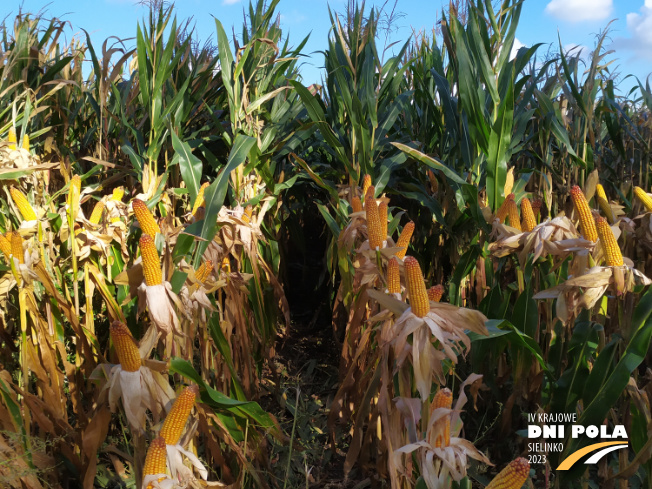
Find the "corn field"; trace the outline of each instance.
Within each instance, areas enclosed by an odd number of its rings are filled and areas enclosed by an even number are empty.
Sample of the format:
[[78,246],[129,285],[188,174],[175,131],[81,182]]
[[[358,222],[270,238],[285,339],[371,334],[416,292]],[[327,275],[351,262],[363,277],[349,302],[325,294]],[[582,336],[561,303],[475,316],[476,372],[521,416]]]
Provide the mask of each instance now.
[[[379,40],[381,10],[358,3],[341,13],[331,9],[329,34],[320,84],[306,85],[299,72],[307,40],[290,39],[281,31],[277,0],[251,0],[240,32],[230,35],[216,18],[214,38],[205,44],[171,6],[153,3],[146,18],[134,22],[134,41],[108,40],[99,47],[60,19],[24,13],[2,21],[0,47],[0,488],[388,488],[395,489],[652,488],[652,167],[652,89],[646,80],[621,97],[601,33],[588,60],[562,49],[545,56],[538,45],[512,52],[522,4],[515,0],[469,2],[463,13],[452,6],[438,20],[439,31],[417,35],[385,52]],[[572,436],[569,428],[557,440],[532,439],[528,430],[562,412],[578,426],[601,428],[601,436]],[[558,471],[562,461],[623,428],[626,448]],[[550,441],[561,447],[533,450],[529,443]]]

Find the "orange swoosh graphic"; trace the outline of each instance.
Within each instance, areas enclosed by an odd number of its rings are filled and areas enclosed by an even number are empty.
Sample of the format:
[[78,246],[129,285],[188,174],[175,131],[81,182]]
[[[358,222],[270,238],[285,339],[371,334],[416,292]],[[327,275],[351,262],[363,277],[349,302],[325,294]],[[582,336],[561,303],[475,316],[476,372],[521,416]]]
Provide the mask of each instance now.
[[567,470],[571,468],[579,459],[591,452],[601,448],[614,445],[628,443],[625,441],[614,441],[612,442],[604,442],[593,444],[576,451],[565,459],[557,468],[557,470]]

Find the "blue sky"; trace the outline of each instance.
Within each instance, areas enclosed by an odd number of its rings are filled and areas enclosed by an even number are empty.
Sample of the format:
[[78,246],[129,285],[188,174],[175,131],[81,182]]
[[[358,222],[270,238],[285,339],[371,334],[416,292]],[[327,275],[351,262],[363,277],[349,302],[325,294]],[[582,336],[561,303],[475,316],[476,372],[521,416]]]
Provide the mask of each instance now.
[[[538,42],[546,43],[540,49],[542,56],[550,45],[556,50],[559,36],[565,48],[579,46],[586,55],[593,49],[596,34],[606,27],[610,20],[616,19],[611,25],[608,47],[615,50],[613,57],[617,59],[613,66],[622,74],[634,74],[643,81],[652,71],[652,0],[525,0],[517,35],[517,44],[528,46]],[[23,0],[22,10],[35,12],[45,8],[47,14],[60,17],[71,22],[74,32],[82,34],[82,28],[89,32],[98,52],[103,41],[109,36],[127,38],[135,36],[136,24],[147,12],[144,7],[136,5],[133,0],[93,0],[84,2],[69,0]],[[278,9],[285,34],[289,32],[291,43],[298,44],[304,36],[311,34],[305,53],[312,55],[301,68],[305,83],[319,82],[323,58],[316,52],[325,48],[329,28],[328,7],[340,11],[344,10],[346,0],[314,1],[281,0]],[[229,34],[234,25],[238,34],[241,28],[244,8],[249,0],[180,0],[175,3],[179,19],[194,17],[200,38],[215,40],[214,15],[220,19]],[[397,0],[396,11],[401,14],[394,24],[395,28],[391,35],[391,41],[404,41],[416,30],[431,31],[446,0]],[[0,7],[0,18],[17,12],[19,3],[4,1]],[[624,82],[623,88],[631,86],[634,80]],[[128,42],[129,47],[135,44],[133,40]]]

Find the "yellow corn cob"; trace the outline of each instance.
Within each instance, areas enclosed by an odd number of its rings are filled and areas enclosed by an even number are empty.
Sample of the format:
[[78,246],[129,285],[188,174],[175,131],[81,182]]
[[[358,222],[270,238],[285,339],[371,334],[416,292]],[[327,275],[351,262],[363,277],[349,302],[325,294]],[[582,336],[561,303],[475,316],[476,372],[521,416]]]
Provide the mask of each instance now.
[[154,237],[156,234],[161,232],[160,228],[146,204],[141,199],[134,199],[132,204],[134,213],[143,232],[143,233]]
[[432,194],[433,194],[437,193],[438,189],[438,182],[434,174],[431,170],[428,170],[428,173],[427,173],[431,188],[431,190]]
[[8,146],[10,150],[16,150],[17,148],[17,141],[15,129],[12,127],[9,129],[7,141],[10,145]]
[[585,196],[579,186],[572,186],[570,193],[576,211],[579,216],[580,226],[583,237],[589,241],[596,242],[598,237],[594,219]]
[[362,204],[360,199],[358,196],[354,196],[351,201],[352,211],[353,213],[362,211]]
[[11,197],[22,216],[25,221],[29,221],[36,220],[37,218],[36,214],[32,207],[29,203],[25,195],[19,190],[11,186],[10,191]]
[[[167,450],[165,440],[162,436],[157,436],[150,444],[143,467],[143,476],[162,474],[166,474],[167,466],[166,458],[167,456]],[[152,489],[154,485],[148,484],[147,489]]]
[[105,207],[103,202],[102,201],[98,201],[95,206],[89,220],[90,223],[95,224],[99,224],[100,221],[102,217],[104,210]]
[[635,186],[634,189],[634,193],[644,206],[648,212],[652,212],[652,199],[641,187]]
[[365,174],[363,180],[362,194],[362,198],[365,199],[368,191],[372,184],[371,177],[369,174]]
[[231,273],[231,267],[230,260],[228,256],[227,256],[222,259],[221,269],[226,273],[229,274]]
[[542,205],[542,201],[538,199],[532,202],[532,208],[535,218],[539,218]]
[[11,243],[5,236],[5,235],[0,234],[0,251],[4,254],[6,258],[9,258],[12,253],[12,248]]
[[511,462],[487,485],[485,489],[521,489],[528,477],[530,468],[529,463],[525,458],[518,458]]
[[161,264],[157,249],[156,249],[153,237],[147,234],[143,234],[139,241],[142,259],[142,265],[146,286],[152,286],[162,284],[162,273]]
[[136,342],[127,326],[119,321],[114,321],[110,327],[110,335],[122,370],[129,372],[134,372],[139,370],[141,366],[141,356]]
[[397,259],[394,257],[388,261],[387,268],[387,289],[389,293],[394,294],[400,294],[401,290],[400,283],[400,279],[399,264]]
[[11,233],[11,241],[12,255],[18,260],[20,264],[24,264],[23,239],[19,232],[15,231]]
[[30,139],[28,135],[29,134],[25,134],[23,138],[22,144],[22,148],[29,152],[30,150]]
[[159,435],[165,439],[166,444],[171,445],[176,445],[182,434],[189,415],[194,405],[196,397],[200,394],[198,386],[194,385],[185,388],[179,395],[175,401],[170,411],[167,415],[165,419]]
[[430,287],[427,292],[429,301],[436,302],[440,302],[445,290],[443,285],[437,285]]
[[510,199],[507,203],[507,207],[509,220],[509,225],[514,228],[520,231],[522,230],[521,225],[520,218],[517,205],[515,201]]
[[496,214],[496,218],[499,219],[500,223],[504,223],[508,215],[509,209],[509,202],[513,202],[515,198],[514,194],[509,194],[503,202],[499,208]]
[[521,201],[522,230],[526,232],[532,231],[536,225],[536,221],[530,200],[528,198],[524,197]]
[[615,222],[615,217],[612,210],[607,198],[603,186],[600,184],[596,184],[596,198],[599,206],[606,218],[610,225]]
[[606,266],[622,266],[624,263],[621,251],[611,228],[605,218],[601,217],[597,217],[595,221],[598,235],[605,254]]
[[403,248],[395,254],[399,258],[403,258],[405,257],[410,240],[415,228],[414,222],[410,221],[404,226],[402,231],[396,243],[396,247]]
[[250,223],[253,213],[253,209],[251,205],[247,205],[244,210],[244,212],[241,218],[242,221],[246,223]]
[[[431,403],[429,410],[431,416],[436,409],[441,408],[451,409],[452,405],[453,397],[452,391],[447,388],[443,388],[436,393]],[[438,433],[433,443],[435,447],[445,447],[450,445],[450,416],[443,417],[437,422],[439,426],[437,426],[443,433]]]
[[195,215],[198,209],[205,206],[205,202],[204,195],[205,190],[210,184],[207,182],[203,184],[200,188],[197,196],[192,210],[192,214]]
[[417,259],[411,256],[406,256],[404,260],[406,283],[411,309],[413,314],[418,317],[422,317],[426,316],[430,309],[429,302],[423,277],[421,269]]
[[383,241],[387,240],[388,224],[388,205],[384,202],[380,202],[382,203],[378,206],[379,218],[381,229],[381,236]]
[[112,193],[112,197],[111,199],[115,201],[121,201],[124,195],[124,187],[120,186],[121,187],[114,188]]
[[370,248],[374,250],[381,247],[384,240],[382,233],[382,228],[380,220],[380,216],[378,206],[372,192],[369,192],[365,199],[365,205],[367,225],[368,237]]
[[208,278],[213,270],[213,263],[211,260],[207,260],[202,263],[195,273],[195,276],[198,281],[203,282]]

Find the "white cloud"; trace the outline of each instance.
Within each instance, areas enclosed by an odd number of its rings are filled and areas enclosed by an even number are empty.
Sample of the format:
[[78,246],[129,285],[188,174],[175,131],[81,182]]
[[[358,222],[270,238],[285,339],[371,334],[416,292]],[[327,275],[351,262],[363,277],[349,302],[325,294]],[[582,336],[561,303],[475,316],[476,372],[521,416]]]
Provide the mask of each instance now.
[[613,49],[626,49],[634,52],[636,58],[652,60],[652,0],[645,0],[644,6],[640,8],[640,13],[632,12],[627,14],[626,18],[627,30],[630,37],[620,37],[615,39],[613,44],[608,48]]
[[514,59],[517,55],[518,51],[521,47],[527,47],[517,38],[515,38],[514,41],[510,54],[510,58],[509,56],[510,61]]
[[564,21],[575,22],[597,20],[603,20],[609,17],[613,9],[613,0],[551,0],[547,5],[545,9],[546,13]]
[[223,0],[222,5],[232,5],[236,4],[240,2],[240,0]]

